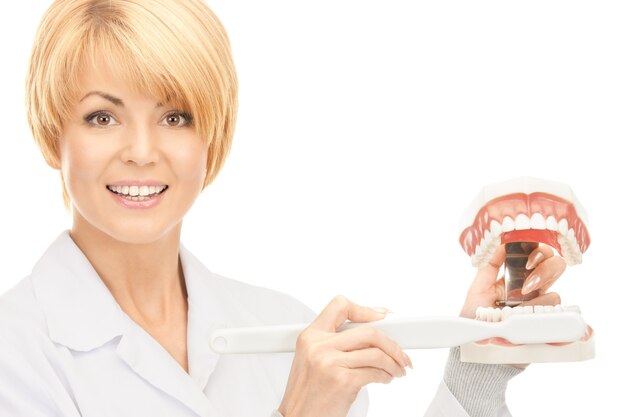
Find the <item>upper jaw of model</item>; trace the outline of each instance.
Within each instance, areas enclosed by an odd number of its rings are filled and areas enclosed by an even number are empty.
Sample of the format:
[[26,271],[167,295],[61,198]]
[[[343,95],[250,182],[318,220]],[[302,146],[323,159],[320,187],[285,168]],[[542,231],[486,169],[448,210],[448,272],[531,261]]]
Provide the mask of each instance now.
[[582,255],[591,243],[586,224],[586,213],[574,195],[570,187],[565,184],[529,177],[522,177],[516,179],[484,187],[463,216],[459,241],[466,253],[471,256],[473,266],[481,267],[487,264],[500,244],[512,242],[539,242],[544,243],[556,249],[570,266],[582,262]]

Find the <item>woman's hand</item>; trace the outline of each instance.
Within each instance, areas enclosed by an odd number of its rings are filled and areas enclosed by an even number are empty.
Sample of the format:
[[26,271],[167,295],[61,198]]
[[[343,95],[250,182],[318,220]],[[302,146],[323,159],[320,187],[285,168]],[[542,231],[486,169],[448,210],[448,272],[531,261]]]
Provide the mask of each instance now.
[[344,297],[339,296],[334,298],[320,314],[298,337],[295,354],[285,394],[279,409],[284,417],[345,417],[361,388],[372,382],[388,383],[395,377],[405,376],[405,366],[413,367],[410,359],[397,344],[373,327],[362,326],[337,333],[336,329],[347,320],[364,323],[383,319],[387,312],[360,306],[351,302]]
[[[548,288],[559,278],[566,268],[566,262],[559,256],[555,256],[551,247],[540,243],[538,247],[529,255],[527,269],[535,268],[533,272],[528,276],[522,289],[522,294],[527,294],[536,291],[538,295],[531,300],[526,301],[521,305],[554,305],[560,303],[560,296],[555,293],[547,293]],[[466,299],[460,315],[469,318],[475,318],[476,307],[495,307],[496,300],[504,300],[504,279],[496,276],[505,259],[504,245],[500,245],[489,263],[483,267],[478,269],[476,276],[468,291]]]

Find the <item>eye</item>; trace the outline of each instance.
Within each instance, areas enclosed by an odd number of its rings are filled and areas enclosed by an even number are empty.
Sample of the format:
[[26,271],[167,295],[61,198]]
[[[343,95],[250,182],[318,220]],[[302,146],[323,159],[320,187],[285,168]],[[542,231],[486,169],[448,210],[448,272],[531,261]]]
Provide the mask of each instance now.
[[120,124],[116,120],[110,113],[102,112],[97,112],[89,115],[85,117],[85,121],[90,124],[100,128],[110,126],[116,125]]
[[181,112],[173,112],[166,115],[164,119],[163,119],[167,126],[172,127],[183,127],[187,126],[191,124],[193,119],[189,113]]

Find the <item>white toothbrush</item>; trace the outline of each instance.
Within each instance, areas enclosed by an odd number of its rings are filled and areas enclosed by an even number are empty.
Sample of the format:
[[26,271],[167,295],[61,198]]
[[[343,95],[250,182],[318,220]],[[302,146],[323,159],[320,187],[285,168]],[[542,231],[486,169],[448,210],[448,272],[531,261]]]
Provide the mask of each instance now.
[[[457,317],[430,317],[384,320],[367,323],[345,323],[336,331],[343,331],[359,326],[368,326],[378,329],[405,349],[447,348],[494,337],[504,338],[514,344],[524,344],[574,342],[584,335],[586,326],[580,314],[575,312],[513,314],[501,322],[487,322],[479,320]],[[219,329],[212,332],[210,339],[210,346],[217,353],[257,353],[294,352],[298,336],[309,324],[286,325]]]

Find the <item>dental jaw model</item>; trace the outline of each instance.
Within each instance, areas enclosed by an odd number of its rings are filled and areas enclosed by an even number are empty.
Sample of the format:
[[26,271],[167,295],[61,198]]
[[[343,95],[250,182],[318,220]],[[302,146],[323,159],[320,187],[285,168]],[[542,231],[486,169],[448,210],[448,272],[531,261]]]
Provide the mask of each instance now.
[[[462,221],[463,228],[459,240],[466,253],[471,256],[473,266],[480,268],[489,262],[500,245],[505,245],[506,258],[504,264],[505,297],[495,304],[501,308],[491,306],[479,307],[476,312],[476,319],[491,322],[503,321],[515,314],[557,314],[565,312],[581,313],[577,306],[520,306],[518,305],[537,296],[536,291],[523,295],[521,289],[526,278],[533,270],[526,270],[528,255],[542,242],[559,252],[569,266],[582,263],[582,255],[590,244],[586,223],[586,214],[569,187],[565,184],[526,177],[484,187],[467,211]],[[592,328],[587,325],[585,335],[578,341],[566,343],[547,343],[515,345],[502,338],[494,338],[461,345],[461,360],[467,362],[490,363],[523,363],[580,361],[594,358],[594,337]]]

